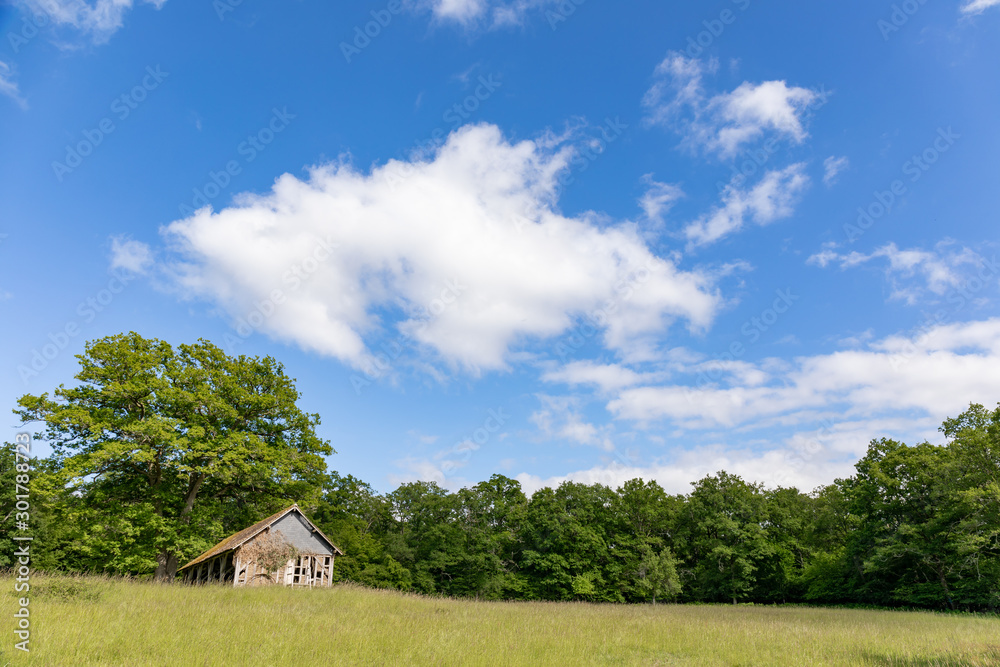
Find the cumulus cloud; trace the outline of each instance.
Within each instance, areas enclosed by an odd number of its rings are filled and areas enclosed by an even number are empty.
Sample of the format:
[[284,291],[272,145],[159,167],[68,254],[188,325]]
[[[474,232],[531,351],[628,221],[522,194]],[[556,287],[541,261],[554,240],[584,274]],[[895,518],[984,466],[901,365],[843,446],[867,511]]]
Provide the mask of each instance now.
[[567,441],[573,443],[598,447],[606,451],[614,451],[614,446],[611,436],[613,425],[595,426],[582,415],[580,398],[573,396],[553,396],[542,394],[538,396],[542,406],[529,417],[530,421],[537,426],[541,434],[547,438]]
[[946,240],[937,244],[933,250],[911,249],[899,249],[894,242],[885,245],[868,254],[855,251],[845,254],[837,253],[835,244],[826,245],[822,251],[809,257],[807,263],[824,268],[835,263],[843,270],[878,261],[885,260],[884,273],[891,286],[890,298],[903,301],[912,305],[923,299],[928,291],[937,296],[943,296],[950,291],[960,287],[984,267],[995,280],[1000,272],[994,261],[990,261],[966,247],[956,248],[954,241]]
[[804,163],[796,163],[784,169],[767,172],[760,182],[748,189],[737,187],[734,180],[722,194],[722,203],[707,214],[687,225],[683,231],[691,247],[702,246],[716,241],[741,229],[748,220],[762,226],[792,215],[799,196],[809,183]]
[[670,494],[690,493],[692,483],[723,470],[769,487],[794,487],[807,492],[854,473],[853,463],[865,453],[869,441],[877,435],[906,433],[919,440],[935,436],[936,424],[931,420],[893,419],[871,419],[855,421],[821,421],[812,429],[799,431],[783,439],[778,439],[768,448],[734,446],[718,443],[675,450],[672,454],[645,462],[633,460],[627,455],[616,457],[589,468],[547,478],[523,472],[515,477],[528,495],[544,487],[554,488],[565,481],[589,484],[602,484],[616,489],[627,481],[636,478],[656,481]]
[[493,0],[417,0],[412,4],[421,9],[429,10],[438,21],[454,23],[467,27],[482,26],[491,29],[521,24],[530,11],[559,4],[561,0],[515,0],[511,1]]
[[966,14],[978,14],[992,7],[1000,6],[1000,0],[971,0],[962,6],[962,12]]
[[[135,0],[97,0],[90,2],[83,0],[24,0],[25,8],[34,13],[48,16],[53,23],[68,26],[92,35],[94,40],[98,42],[105,41],[122,26],[125,13],[132,9]],[[151,4],[158,10],[167,0],[141,0],[145,4]]]
[[830,156],[824,162],[824,175],[823,182],[828,187],[832,186],[836,181],[840,173],[847,169],[849,165],[849,159],[843,156],[841,157]]
[[145,274],[153,262],[153,252],[147,244],[131,239],[125,236],[113,236],[111,240],[111,269],[123,269],[136,274]]
[[772,378],[765,382],[749,381],[732,376],[735,369],[720,368],[726,377],[715,382],[710,375],[692,385],[645,386],[625,389],[607,405],[610,412],[620,419],[648,422],[668,419],[691,428],[723,427],[735,428],[773,418],[794,422],[813,410],[836,410],[843,418],[878,417],[908,412],[922,416],[960,413],[971,397],[1000,396],[1000,318],[987,321],[929,326],[910,335],[896,335],[869,343],[866,349],[856,349],[796,359],[776,374],[758,364],[758,369]]
[[556,209],[558,178],[571,159],[568,150],[540,141],[508,142],[494,125],[478,125],[458,129],[433,156],[406,161],[393,160],[364,174],[345,162],[314,167],[306,181],[285,173],[268,194],[239,196],[233,206],[215,212],[208,207],[162,230],[176,256],[162,266],[183,293],[215,303],[263,332],[366,370],[377,360],[368,343],[403,337],[451,364],[473,371],[503,368],[516,345],[560,335],[580,317],[591,316],[603,330],[605,346],[620,350],[641,336],[661,335],[678,319],[694,331],[709,326],[721,302],[713,277],[698,271],[685,271],[650,251],[631,223],[612,224],[589,216],[565,217]]
[[21,95],[18,85],[14,79],[10,66],[6,63],[0,60],[0,93],[10,98],[23,109],[27,109],[27,103]]
[[667,126],[685,137],[684,142],[692,147],[716,153],[725,158],[734,157],[747,143],[761,139],[767,132],[800,144],[808,135],[803,124],[803,118],[808,109],[823,97],[818,91],[789,85],[784,81],[768,81],[756,84],[745,82],[732,91],[710,95],[704,89],[704,75],[717,70],[717,63],[692,59],[672,51],[655,70],[653,84],[644,97],[643,104],[647,112],[647,124]]

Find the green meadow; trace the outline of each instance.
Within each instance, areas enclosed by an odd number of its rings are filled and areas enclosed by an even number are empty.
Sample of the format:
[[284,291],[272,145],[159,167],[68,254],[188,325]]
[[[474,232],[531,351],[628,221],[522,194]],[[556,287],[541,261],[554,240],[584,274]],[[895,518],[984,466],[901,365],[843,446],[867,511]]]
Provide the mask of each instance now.
[[398,665],[831,665],[988,667],[1000,665],[1000,618],[994,616],[787,606],[673,605],[620,605],[542,602],[485,602],[426,597],[341,584],[331,589],[297,590],[276,587],[241,589],[218,586],[191,587],[96,577],[66,577],[37,574],[32,577],[30,596],[30,652],[14,651],[12,629],[17,602],[11,577],[1,577],[2,665],[41,665],[55,667],[145,665],[221,666]]

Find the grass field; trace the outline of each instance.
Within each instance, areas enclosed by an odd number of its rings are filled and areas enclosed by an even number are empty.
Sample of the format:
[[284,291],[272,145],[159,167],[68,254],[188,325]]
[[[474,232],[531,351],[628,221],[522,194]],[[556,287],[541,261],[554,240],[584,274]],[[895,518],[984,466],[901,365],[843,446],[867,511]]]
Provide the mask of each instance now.
[[567,603],[491,603],[430,598],[344,586],[323,590],[166,586],[97,578],[68,578],[34,575],[31,584],[31,653],[13,650],[13,616],[17,603],[10,577],[0,577],[0,635],[3,639],[1,665],[42,665],[55,667],[143,665],[224,666],[395,665],[789,665],[956,666],[983,667],[1000,665],[1000,619],[994,617],[794,607],[726,606],[628,606]]

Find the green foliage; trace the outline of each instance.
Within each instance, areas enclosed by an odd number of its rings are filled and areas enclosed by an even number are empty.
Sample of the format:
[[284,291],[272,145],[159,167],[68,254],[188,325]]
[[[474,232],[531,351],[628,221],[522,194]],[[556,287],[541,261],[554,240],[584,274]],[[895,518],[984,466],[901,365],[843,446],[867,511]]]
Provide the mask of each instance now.
[[92,570],[103,569],[125,573],[145,573],[155,568],[158,578],[172,580],[180,560],[194,556],[231,531],[241,528],[290,502],[316,499],[331,446],[314,435],[320,417],[301,412],[295,404],[299,396],[280,364],[271,358],[229,357],[208,341],[177,347],[132,333],[90,342],[80,359],[79,387],[57,387],[53,397],[24,395],[15,411],[24,422],[42,422],[45,430],[35,437],[47,439],[53,449],[50,489],[57,496],[61,494],[67,520],[65,533],[59,537],[66,549],[65,567]]
[[[31,462],[33,565],[40,568],[156,575],[169,580],[179,563],[294,500],[347,555],[336,559],[335,578],[374,587],[487,600],[580,600],[598,602],[653,602],[667,600],[738,603],[810,602],[978,610],[1000,610],[1000,412],[975,405],[941,425],[946,443],[909,446],[886,438],[873,440],[853,475],[808,494],[789,488],[766,489],[723,471],[696,482],[686,496],[670,496],[657,483],[631,479],[618,489],[568,482],[526,497],[517,481],[500,475],[452,493],[431,482],[408,483],[385,495],[350,475],[326,474],[323,456],[333,450],[314,434],[320,417],[300,412],[293,382],[273,358],[228,357],[206,340],[177,348],[130,333],[90,343],[81,358],[80,386],[20,399],[17,413],[25,421],[39,421],[55,455]],[[0,568],[11,566],[14,456],[9,445],[0,454]]]

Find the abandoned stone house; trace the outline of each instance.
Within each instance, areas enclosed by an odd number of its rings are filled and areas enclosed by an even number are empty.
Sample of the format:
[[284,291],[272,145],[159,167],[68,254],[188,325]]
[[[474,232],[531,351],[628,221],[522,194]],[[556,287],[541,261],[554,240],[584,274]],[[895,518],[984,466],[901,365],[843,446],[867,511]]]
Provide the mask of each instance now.
[[[331,586],[335,556],[344,554],[301,512],[297,505],[293,505],[223,540],[179,569],[185,583],[232,582],[233,586],[257,585],[275,583],[288,586]],[[264,544],[283,544],[293,556],[275,570],[260,566],[254,556],[260,552],[259,545]]]

